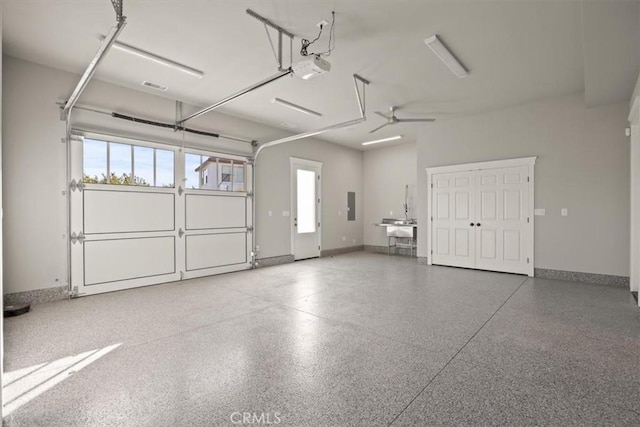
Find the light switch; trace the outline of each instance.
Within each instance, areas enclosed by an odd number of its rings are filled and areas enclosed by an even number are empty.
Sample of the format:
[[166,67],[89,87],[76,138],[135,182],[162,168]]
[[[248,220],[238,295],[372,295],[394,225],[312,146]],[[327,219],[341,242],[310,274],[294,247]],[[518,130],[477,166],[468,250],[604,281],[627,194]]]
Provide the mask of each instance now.
[[539,216],[545,216],[546,212],[545,209],[534,209],[534,215]]
[[562,208],[561,213],[562,216],[568,216],[568,209],[566,208]]

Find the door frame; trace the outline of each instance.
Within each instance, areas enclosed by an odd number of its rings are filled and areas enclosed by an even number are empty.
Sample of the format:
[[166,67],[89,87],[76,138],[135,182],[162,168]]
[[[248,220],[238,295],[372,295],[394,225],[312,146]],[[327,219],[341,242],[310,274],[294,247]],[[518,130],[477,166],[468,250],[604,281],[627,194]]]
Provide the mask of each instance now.
[[307,166],[319,170],[319,178],[317,184],[317,195],[319,199],[317,207],[317,220],[319,225],[317,229],[317,242],[320,249],[318,251],[318,257],[321,253],[322,243],[322,198],[322,169],[323,163],[318,161],[294,157],[290,157],[290,252],[295,257],[295,234],[296,230],[294,218],[295,208],[294,202],[295,198],[294,195],[297,190],[295,187],[296,180],[294,171],[296,166]]
[[531,157],[517,158],[471,163],[459,164],[431,167],[426,167],[427,179],[427,219],[428,223],[427,230],[427,265],[432,265],[432,197],[433,175],[436,174],[458,172],[472,171],[501,168],[524,166],[528,167],[528,173],[529,179],[528,183],[529,211],[526,215],[531,219],[528,224],[528,232],[530,237],[527,244],[527,256],[530,260],[527,275],[533,278],[534,274],[535,256],[534,245],[534,184],[535,180],[534,171],[534,165],[538,156]]

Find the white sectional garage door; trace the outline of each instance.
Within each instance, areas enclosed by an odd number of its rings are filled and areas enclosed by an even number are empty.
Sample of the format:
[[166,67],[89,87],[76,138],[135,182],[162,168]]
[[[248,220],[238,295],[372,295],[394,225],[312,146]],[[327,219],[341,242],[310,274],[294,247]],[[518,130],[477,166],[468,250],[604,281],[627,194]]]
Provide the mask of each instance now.
[[244,157],[192,150],[98,135],[86,135],[73,139],[71,154],[70,220],[71,224],[71,283],[75,295],[87,295],[251,268],[251,166]]

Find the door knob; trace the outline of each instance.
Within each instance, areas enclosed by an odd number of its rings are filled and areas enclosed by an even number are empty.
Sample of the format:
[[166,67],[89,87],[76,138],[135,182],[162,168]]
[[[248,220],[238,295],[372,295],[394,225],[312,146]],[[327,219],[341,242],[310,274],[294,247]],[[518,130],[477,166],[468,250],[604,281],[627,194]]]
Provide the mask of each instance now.
[[470,227],[471,225],[473,228],[474,224],[475,223],[470,223]]
[[481,223],[476,223],[476,226],[480,227],[481,225]]

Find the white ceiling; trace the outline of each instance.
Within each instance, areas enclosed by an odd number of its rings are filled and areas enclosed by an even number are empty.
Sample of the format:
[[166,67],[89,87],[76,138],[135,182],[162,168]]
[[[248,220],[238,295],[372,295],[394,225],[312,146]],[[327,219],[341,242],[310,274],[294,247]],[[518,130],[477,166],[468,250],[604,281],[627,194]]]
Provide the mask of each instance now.
[[[368,121],[355,127],[326,134],[321,138],[357,148],[362,141],[402,134],[405,141],[415,140],[418,124],[391,125],[371,136],[368,132],[385,121],[371,112],[400,105],[399,117],[431,116],[443,120],[456,115],[499,109],[548,97],[586,91],[590,106],[628,100],[640,65],[640,39],[638,2],[609,1],[584,9],[581,1],[460,1],[390,0],[150,1],[123,0],[128,23],[119,40],[205,71],[202,80],[113,49],[99,68],[96,78],[142,91],[205,106],[276,73],[277,66],[263,26],[244,12],[249,8],[296,34],[293,60],[299,60],[300,37],[314,38],[320,19],[330,21],[332,9],[336,11],[336,41],[329,74],[309,81],[286,77],[222,107],[220,111],[280,127],[283,122],[296,124],[295,133],[314,129],[358,117],[351,75],[356,72],[371,81],[366,94]],[[54,1],[3,0],[3,26],[4,52],[8,55],[81,74],[93,57],[103,35],[114,25],[115,17],[110,0]],[[425,47],[423,40],[436,32],[471,71],[466,79],[458,79]],[[309,117],[269,102],[275,96],[323,113],[323,118]],[[170,87],[166,93],[158,93],[139,85],[144,79]],[[310,49],[326,48],[325,36]],[[619,40],[633,39],[620,47]],[[603,49],[610,37],[614,44]],[[595,19],[607,13],[608,19]]]

